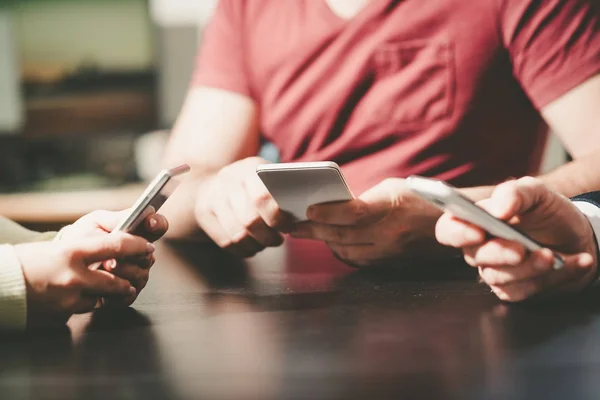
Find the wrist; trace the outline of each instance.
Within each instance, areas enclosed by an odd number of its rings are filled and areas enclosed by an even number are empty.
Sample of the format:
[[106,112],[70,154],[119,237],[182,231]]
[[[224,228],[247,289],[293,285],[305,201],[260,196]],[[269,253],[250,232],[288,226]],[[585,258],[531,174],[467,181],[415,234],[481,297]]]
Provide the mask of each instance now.
[[584,249],[591,254],[594,260],[592,266],[593,274],[589,274],[594,277],[590,280],[590,284],[596,281],[600,274],[600,270],[598,267],[598,262],[600,258],[600,246],[598,241],[600,230],[600,207],[593,203],[584,200],[574,199],[573,204],[583,215],[585,220],[587,220],[588,229],[591,230],[589,234],[585,235],[586,241]]

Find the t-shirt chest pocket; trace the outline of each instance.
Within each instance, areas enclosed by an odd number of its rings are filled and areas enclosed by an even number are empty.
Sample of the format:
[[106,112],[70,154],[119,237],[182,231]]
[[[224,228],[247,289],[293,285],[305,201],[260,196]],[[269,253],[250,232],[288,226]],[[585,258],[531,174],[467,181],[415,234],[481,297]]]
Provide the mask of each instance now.
[[375,81],[371,89],[370,97],[377,106],[373,111],[376,118],[381,122],[389,122],[412,125],[416,127],[449,117],[451,115],[454,103],[454,89],[455,81],[453,49],[451,45],[443,43],[434,43],[423,41],[410,41],[387,43],[379,47],[374,54],[373,61],[375,76]]

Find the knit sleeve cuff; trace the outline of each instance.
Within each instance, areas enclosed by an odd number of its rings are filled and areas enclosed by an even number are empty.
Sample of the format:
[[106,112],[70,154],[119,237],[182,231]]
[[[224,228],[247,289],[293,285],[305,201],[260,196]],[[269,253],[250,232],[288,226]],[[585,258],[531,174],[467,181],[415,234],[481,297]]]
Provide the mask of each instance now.
[[25,279],[23,274],[21,265],[13,246],[3,244],[0,248],[0,330],[24,330],[26,326],[27,312],[26,289]]

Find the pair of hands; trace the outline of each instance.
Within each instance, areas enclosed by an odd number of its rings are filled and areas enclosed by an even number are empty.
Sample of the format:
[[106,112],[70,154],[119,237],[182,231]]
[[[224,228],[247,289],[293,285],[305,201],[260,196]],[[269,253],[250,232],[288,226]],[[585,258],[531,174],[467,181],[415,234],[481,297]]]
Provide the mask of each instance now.
[[433,234],[435,223],[441,212],[412,193],[405,185],[403,179],[388,179],[370,189],[353,201],[313,206],[308,211],[308,222],[294,223],[290,216],[280,210],[276,202],[256,175],[256,166],[268,162],[255,156],[235,162],[224,168],[199,187],[195,212],[198,225],[216,244],[240,257],[250,257],[265,248],[282,245],[285,232],[294,237],[324,241],[338,258],[353,266],[367,266],[381,263],[399,256],[421,255],[430,252],[435,241]]
[[134,235],[117,232],[110,233],[117,225],[126,212],[96,211],[81,218],[73,224],[62,229],[60,239],[54,241],[23,244],[14,247],[21,264],[26,283],[28,315],[28,326],[33,327],[49,326],[64,324],[72,314],[92,311],[98,303],[115,306],[127,306],[133,303],[148,281],[149,271],[154,262],[154,246],[149,242],[157,240],[165,233],[168,227],[167,220],[160,214],[151,214],[146,218]]
[[387,179],[365,192],[358,199],[348,202],[313,206],[308,211],[308,222],[295,223],[281,210],[255,173],[256,167],[268,162],[256,157],[238,161],[226,167],[200,187],[195,212],[200,227],[220,246],[241,257],[250,257],[266,247],[279,246],[283,241],[283,232],[295,237],[325,241],[337,257],[354,266],[374,265],[399,257],[424,256],[441,250],[441,246],[435,246],[433,234],[435,226],[436,238],[441,244],[463,250],[467,263],[479,268],[481,278],[502,299],[508,301],[520,301],[542,292],[547,293],[577,291],[594,281],[597,267],[595,238],[588,221],[569,200],[545,187],[541,181],[529,177],[499,185],[489,199],[479,203],[493,215],[517,225],[535,239],[563,255],[566,261],[563,270],[554,272],[552,252],[548,249],[528,254],[520,244],[497,239],[490,240],[482,230],[444,214],[415,195],[406,186],[403,179]]
[[[597,246],[593,231],[588,220],[567,198],[550,190],[538,179],[527,177],[518,180],[506,182],[497,186],[490,198],[477,203],[494,216],[517,226],[547,248],[534,252],[526,252],[522,245],[511,241],[489,237],[479,228],[446,214],[441,217],[436,226],[436,236],[440,243],[461,249],[468,264],[478,268],[480,277],[500,299],[513,302],[521,301],[539,294],[549,295],[561,293],[579,291],[595,280],[598,265],[597,254]],[[553,270],[553,255],[551,249],[562,255],[565,261],[564,267],[560,270]]]

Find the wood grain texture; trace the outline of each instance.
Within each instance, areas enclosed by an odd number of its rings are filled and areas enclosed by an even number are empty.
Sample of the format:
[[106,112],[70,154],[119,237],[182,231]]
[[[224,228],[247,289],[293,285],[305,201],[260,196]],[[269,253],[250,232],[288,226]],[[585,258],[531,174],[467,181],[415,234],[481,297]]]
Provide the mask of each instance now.
[[278,249],[267,251],[246,263],[234,260],[213,247],[197,244],[157,247],[158,261],[151,274],[151,282],[131,309],[105,310],[72,318],[66,331],[3,338],[0,342],[0,394],[5,399],[443,399],[526,399],[543,398],[595,399],[600,391],[600,381],[595,379],[600,363],[600,340],[596,331],[600,320],[600,295],[594,289],[576,298],[559,302],[510,306],[499,302],[486,287],[476,282],[469,268],[454,261],[435,266],[397,263],[387,270],[354,271],[333,258],[323,245],[303,241],[293,241]]

